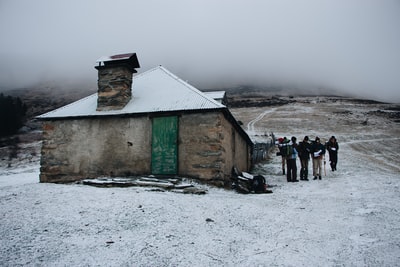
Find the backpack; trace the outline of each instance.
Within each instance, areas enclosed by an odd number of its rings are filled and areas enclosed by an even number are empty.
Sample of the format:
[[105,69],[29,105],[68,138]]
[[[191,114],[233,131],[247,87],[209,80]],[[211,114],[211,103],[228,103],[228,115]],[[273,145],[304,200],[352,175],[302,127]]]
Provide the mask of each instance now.
[[253,189],[255,193],[261,193],[265,191],[266,187],[266,183],[265,178],[261,175],[255,175],[253,179]]
[[292,155],[293,153],[293,146],[290,144],[284,144],[282,147],[282,156],[287,157]]

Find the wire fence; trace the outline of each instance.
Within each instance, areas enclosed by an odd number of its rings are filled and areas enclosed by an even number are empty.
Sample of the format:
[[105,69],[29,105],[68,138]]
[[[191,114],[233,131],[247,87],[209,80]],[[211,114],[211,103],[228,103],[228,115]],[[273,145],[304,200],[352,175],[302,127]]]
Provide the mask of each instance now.
[[255,164],[263,161],[266,160],[271,150],[275,148],[275,137],[273,133],[272,132],[269,139],[265,142],[256,142],[253,147],[252,159],[252,163]]

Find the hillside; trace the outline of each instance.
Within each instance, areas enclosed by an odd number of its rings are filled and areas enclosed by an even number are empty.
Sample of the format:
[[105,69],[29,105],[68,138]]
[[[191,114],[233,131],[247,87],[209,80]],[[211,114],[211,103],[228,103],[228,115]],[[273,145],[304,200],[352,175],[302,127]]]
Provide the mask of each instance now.
[[[308,105],[328,106],[333,103],[337,108],[323,111],[321,116],[325,116],[327,121],[332,120],[338,120],[338,118],[353,118],[353,122],[347,122],[349,126],[353,123],[359,124],[362,123],[369,124],[373,121],[383,119],[396,123],[400,123],[400,104],[392,104],[377,102],[377,101],[338,96],[312,96],[289,94],[295,92],[291,91],[280,90],[280,88],[268,88],[264,90],[260,88],[244,87],[239,87],[226,90],[228,99],[228,106],[232,111],[237,110],[246,110],[245,114],[252,110],[262,110],[265,108],[276,110],[278,108],[283,109],[297,104]],[[29,142],[39,142],[41,137],[40,128],[40,122],[33,119],[36,116],[65,105],[96,92],[88,89],[88,86],[77,87],[73,87],[68,90],[50,86],[9,90],[3,91],[3,93],[20,97],[28,108],[28,119],[25,126],[18,135],[7,138],[0,139],[0,156],[2,166],[7,165],[11,161],[18,160],[15,156],[16,151],[19,151],[22,146],[30,147],[31,154],[40,155],[39,149],[29,146]],[[276,133],[281,131],[280,127],[276,128],[279,124],[277,118],[269,118],[266,131]],[[347,107],[359,106],[363,108],[356,115],[351,108],[344,108]],[[235,112],[232,113],[242,122],[247,120]],[[309,118],[306,117],[295,120],[302,124],[303,120]],[[292,118],[297,114],[291,113],[288,109],[288,113]],[[270,126],[275,125],[275,128]]]
[[82,85],[82,87],[76,86],[70,87],[67,89],[62,88],[52,85],[32,86],[34,87],[24,88],[11,89],[5,90],[0,90],[3,94],[18,97],[26,104],[28,108],[27,113],[27,117],[30,119],[34,117],[65,105],[80,99],[89,95],[96,92],[96,89],[91,89],[90,85]]
[[[324,94],[316,94],[315,90],[305,90],[299,91],[295,89],[288,89],[277,87],[262,87],[241,86],[232,88],[221,88],[206,89],[203,91],[215,91],[222,90],[226,91],[229,108],[278,106],[305,100],[299,100],[299,97],[307,97],[328,96],[334,101],[342,101],[353,102],[363,104],[386,104],[377,101],[365,99],[356,98],[348,96],[330,95],[326,94],[327,90],[323,90]],[[27,88],[0,90],[3,94],[19,97],[28,107],[27,115],[28,119],[68,104],[85,97],[96,92],[96,85],[90,85],[86,84],[78,85],[74,85],[67,88],[48,84],[44,85],[40,85]],[[400,105],[392,104],[388,104],[383,111],[385,114],[385,109],[389,108],[390,114],[399,109]],[[399,118],[398,113],[395,117]]]

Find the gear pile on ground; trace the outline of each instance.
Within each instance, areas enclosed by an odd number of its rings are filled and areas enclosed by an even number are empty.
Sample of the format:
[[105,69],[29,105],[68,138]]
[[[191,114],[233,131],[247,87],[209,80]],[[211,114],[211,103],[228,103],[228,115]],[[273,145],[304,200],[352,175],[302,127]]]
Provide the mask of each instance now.
[[244,172],[240,173],[236,168],[233,168],[232,173],[232,188],[236,190],[237,192],[246,194],[253,193],[259,194],[262,193],[272,193],[272,191],[268,189],[272,186],[267,185],[265,177],[261,175],[254,175]]

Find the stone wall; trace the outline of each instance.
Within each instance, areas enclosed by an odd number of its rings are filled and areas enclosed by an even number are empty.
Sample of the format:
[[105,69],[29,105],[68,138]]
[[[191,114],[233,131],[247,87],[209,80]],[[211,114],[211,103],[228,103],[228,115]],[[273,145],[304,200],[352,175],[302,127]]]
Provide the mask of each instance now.
[[[151,118],[146,117],[134,118],[103,117],[97,118],[74,120],[47,121],[43,122],[43,137],[40,182],[64,182],[80,180],[87,178],[140,175],[151,173]],[[180,114],[179,119],[178,156],[178,175],[196,178],[220,186],[226,186],[230,181],[231,170],[234,165],[241,171],[248,171],[250,167],[248,160],[249,149],[247,144],[225,118],[221,112],[206,112],[195,114]]]
[[246,141],[236,130],[228,120],[223,120],[223,128],[226,136],[231,136],[225,139],[224,146],[231,147],[230,153],[230,157],[226,157],[229,161],[225,170],[225,172],[229,172],[230,175],[233,166],[237,168],[240,172],[244,171],[246,172],[250,171],[251,165],[251,159],[250,155],[251,151],[251,148]]
[[181,116],[179,122],[179,173],[196,177],[203,180],[210,180],[219,181],[223,180],[223,173],[225,162],[225,158],[226,148],[223,147],[220,140],[223,139],[221,127],[221,113],[203,113],[201,114],[189,114]]
[[43,137],[40,182],[64,182],[104,176],[126,176],[151,172],[150,171],[151,139],[149,133],[151,133],[150,121],[147,117],[141,118],[105,118],[91,119],[51,121],[43,122]]
[[106,110],[115,110],[122,109],[131,99],[132,75],[132,71],[126,67],[122,66],[109,66],[107,67],[98,67],[98,101],[97,110],[101,111]]
[[221,186],[225,186],[230,183],[230,179],[232,167],[234,166],[243,171],[249,171],[250,167],[249,157],[250,149],[245,141],[226,119],[222,113],[204,113],[200,114],[192,114],[182,115],[180,119],[179,142],[179,172],[184,175],[188,175],[195,176],[202,180]]

